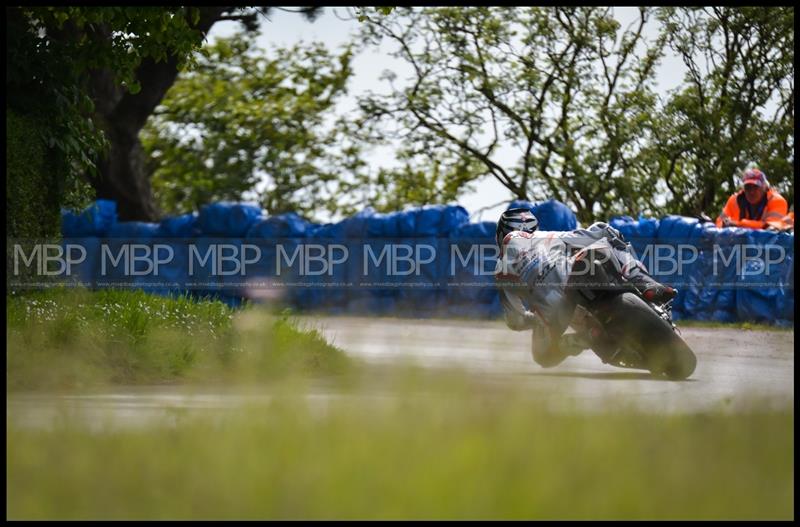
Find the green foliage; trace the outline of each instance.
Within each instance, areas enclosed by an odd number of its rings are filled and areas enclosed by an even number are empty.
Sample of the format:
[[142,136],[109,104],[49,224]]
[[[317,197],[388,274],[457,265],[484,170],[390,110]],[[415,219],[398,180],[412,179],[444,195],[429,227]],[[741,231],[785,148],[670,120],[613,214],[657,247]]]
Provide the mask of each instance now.
[[403,164],[396,168],[378,168],[377,173],[367,172],[357,173],[352,180],[344,180],[340,182],[341,193],[350,196],[360,195],[362,199],[339,205],[339,211],[345,214],[352,214],[358,211],[358,205],[369,204],[379,211],[389,212],[399,210],[410,205],[419,206],[430,204],[441,204],[455,202],[461,194],[470,190],[473,183],[482,172],[482,166],[473,158],[456,154],[448,156],[445,152],[435,156],[433,152],[416,152],[409,148],[401,148],[395,158]]
[[38,112],[49,116],[50,126],[42,132],[47,145],[56,149],[65,164],[64,176],[70,173],[77,177],[95,170],[95,160],[107,147],[106,140],[91,118],[94,108],[86,81],[91,70],[109,70],[122,87],[135,94],[140,88],[135,76],[136,69],[144,58],[162,61],[172,54],[184,58],[201,42],[202,35],[191,27],[191,19],[196,21],[199,11],[195,8],[123,7],[28,7],[9,9],[7,21],[8,60],[7,87],[9,104],[22,113]]
[[[360,100],[364,123],[359,131],[374,140],[391,139],[400,142],[402,151],[425,152],[428,158],[472,159],[476,164],[466,177],[463,172],[443,171],[455,188],[481,177],[495,177],[515,197],[536,200],[555,198],[572,205],[583,223],[617,214],[716,213],[737,184],[737,170],[754,160],[784,194],[793,197],[793,8],[640,8],[640,16],[628,28],[621,28],[609,7],[462,7],[452,8],[396,9],[385,15],[364,17],[363,41],[373,44],[387,42],[394,46],[394,55],[410,65],[412,77],[402,85],[390,71],[385,74],[391,89],[387,95],[368,95]],[[668,44],[690,69],[683,84],[663,102],[654,91],[655,74]],[[400,170],[393,174],[396,187],[421,185],[420,173],[433,174],[433,163],[424,164],[419,170]]]
[[8,71],[6,84],[8,105],[21,114],[47,115],[49,125],[41,128],[40,133],[47,146],[55,150],[54,156],[59,160],[57,170],[62,178],[70,176],[77,178],[86,170],[94,168],[93,157],[105,147],[105,140],[89,117],[94,105],[81,84],[86,72],[72,63],[72,54],[75,50],[62,43],[68,37],[56,34],[55,20],[51,20],[51,26],[47,27],[31,10],[23,8],[10,8],[7,12]]
[[[664,42],[659,39],[648,41],[642,30],[652,17],[650,9],[641,9],[640,18],[631,28],[621,30],[610,9],[561,7],[502,8],[474,7],[466,8],[432,8],[395,11],[388,16],[371,19],[364,29],[365,40],[374,43],[386,40],[398,46],[395,55],[412,65],[414,74],[408,86],[394,86],[389,96],[368,96],[360,103],[368,121],[384,123],[377,131],[399,140],[413,150],[427,151],[432,158],[457,152],[481,166],[468,179],[492,175],[516,197],[538,200],[553,197],[574,205],[581,221],[588,221],[598,209],[610,212],[628,210],[630,204],[637,204],[637,186],[646,174],[640,160],[641,144],[648,136],[655,96],[651,87]],[[507,160],[511,151],[517,157],[514,165],[499,160],[500,151]]]
[[348,138],[346,122],[336,121],[335,104],[345,95],[347,82],[351,75],[352,52],[349,48],[335,56],[319,44],[300,45],[287,49],[277,49],[268,57],[254,50],[256,36],[245,33],[217,41],[197,55],[198,68],[181,74],[143,130],[142,142],[151,159],[152,183],[162,209],[171,213],[191,211],[212,200],[241,199],[245,192],[254,192],[261,177],[267,176],[267,186],[257,194],[265,208],[274,213],[286,211],[313,212],[326,203],[337,208],[336,186],[341,174],[356,171],[361,165],[358,147]]
[[740,188],[740,172],[751,160],[768,174],[768,178],[790,201],[793,197],[794,149],[794,9],[790,7],[721,7],[717,8],[662,8],[659,15],[666,28],[671,49],[682,58],[688,69],[683,85],[673,94],[660,114],[656,128],[657,140],[650,146],[652,159],[652,181],[664,181],[669,191],[669,198],[663,210],[683,214],[707,213],[714,216],[721,210],[730,194]]
[[396,7],[390,6],[381,6],[379,7],[368,8],[364,7],[356,7],[355,9],[358,21],[361,22],[366,22],[369,18],[369,10],[371,9],[378,14],[385,16],[390,14]]
[[6,225],[8,237],[25,239],[54,238],[60,236],[60,183],[58,175],[55,170],[52,153],[47,147],[41,138],[42,129],[46,128],[48,123],[45,119],[19,115],[7,107],[6,120],[7,153],[6,170]]
[[657,414],[600,407],[588,413],[548,411],[546,403],[521,390],[452,381],[440,375],[428,382],[408,382],[397,388],[327,394],[304,391],[273,390],[246,398],[247,408],[212,407],[208,401],[226,400],[213,391],[200,408],[150,409],[168,414],[141,426],[84,426],[66,409],[46,428],[25,427],[9,414],[7,421],[7,516],[12,519],[384,519],[571,519],[582,520],[725,519],[791,519],[794,515],[793,414],[791,410]]

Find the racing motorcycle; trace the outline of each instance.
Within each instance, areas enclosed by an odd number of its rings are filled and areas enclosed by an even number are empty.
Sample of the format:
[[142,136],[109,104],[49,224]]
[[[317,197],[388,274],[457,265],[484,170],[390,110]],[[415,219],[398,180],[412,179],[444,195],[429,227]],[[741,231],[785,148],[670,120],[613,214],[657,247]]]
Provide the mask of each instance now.
[[573,280],[571,284],[572,295],[577,305],[571,326],[586,339],[592,349],[604,362],[618,367],[649,370],[653,376],[676,380],[686,379],[694,372],[697,360],[695,354],[681,337],[678,329],[673,322],[671,310],[672,300],[662,303],[648,301],[635,283],[626,279],[619,270],[618,264],[594,258],[590,250],[585,260],[590,267],[585,279]]

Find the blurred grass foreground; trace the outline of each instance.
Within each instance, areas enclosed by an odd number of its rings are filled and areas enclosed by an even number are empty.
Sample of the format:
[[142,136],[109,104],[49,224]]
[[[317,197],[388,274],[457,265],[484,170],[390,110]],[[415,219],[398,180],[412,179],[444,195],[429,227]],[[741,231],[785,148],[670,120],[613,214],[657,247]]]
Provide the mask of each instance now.
[[[378,373],[358,366],[313,331],[300,329],[287,318],[247,308],[237,315],[215,302],[152,298],[140,293],[98,292],[51,292],[7,298],[7,378],[12,389],[73,389],[110,383],[255,381],[262,386],[280,386],[269,399],[225,410],[222,415],[186,414],[169,421],[133,428],[90,428],[65,415],[47,428],[24,427],[7,417],[7,516],[14,519],[255,519],[464,519],[789,519],[793,517],[793,412],[783,410],[654,415],[635,410],[555,411],[512,385],[490,389],[464,374],[400,369]],[[352,380],[338,384],[338,396],[311,405],[305,381],[286,381],[311,376]]]

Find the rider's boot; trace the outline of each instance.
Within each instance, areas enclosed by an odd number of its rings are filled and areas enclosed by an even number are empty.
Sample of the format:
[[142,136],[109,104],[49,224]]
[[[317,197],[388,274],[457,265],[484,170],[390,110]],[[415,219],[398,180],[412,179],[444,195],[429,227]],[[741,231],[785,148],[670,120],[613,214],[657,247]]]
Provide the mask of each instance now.
[[674,288],[660,283],[645,273],[641,272],[627,277],[629,281],[633,282],[642,292],[644,299],[651,302],[662,304],[676,297],[678,291]]
[[540,317],[535,317],[532,321],[532,357],[536,363],[543,367],[547,368],[555,366],[564,361],[569,356],[576,355],[584,349],[578,349],[576,345],[570,345],[570,339],[564,340],[565,335],[558,336],[555,340],[551,338],[550,330]]

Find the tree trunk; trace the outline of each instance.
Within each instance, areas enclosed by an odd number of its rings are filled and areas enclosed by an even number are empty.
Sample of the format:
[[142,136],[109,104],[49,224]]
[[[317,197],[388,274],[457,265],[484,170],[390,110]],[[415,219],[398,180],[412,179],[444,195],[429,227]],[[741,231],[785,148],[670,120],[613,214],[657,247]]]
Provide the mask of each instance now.
[[99,198],[117,201],[119,219],[123,221],[155,221],[161,215],[155,204],[150,185],[150,176],[145,169],[145,155],[138,137],[139,129],[123,122],[112,125],[104,130],[111,146],[107,157],[97,164],[99,176],[91,181]]
[[[161,215],[153,198],[150,182],[150,175],[146,170],[145,155],[139,139],[139,133],[149,117],[176,79],[178,72],[178,57],[171,56],[167,61],[157,62],[149,58],[143,60],[135,75],[142,89],[136,94],[125,92],[115,83],[112,75],[106,71],[94,71],[90,79],[92,95],[95,104],[97,121],[103,129],[110,144],[110,149],[106,158],[97,163],[98,177],[89,179],[99,198],[116,200],[120,221],[155,221]],[[197,27],[204,37],[213,24],[230,8],[220,7],[202,7]]]

